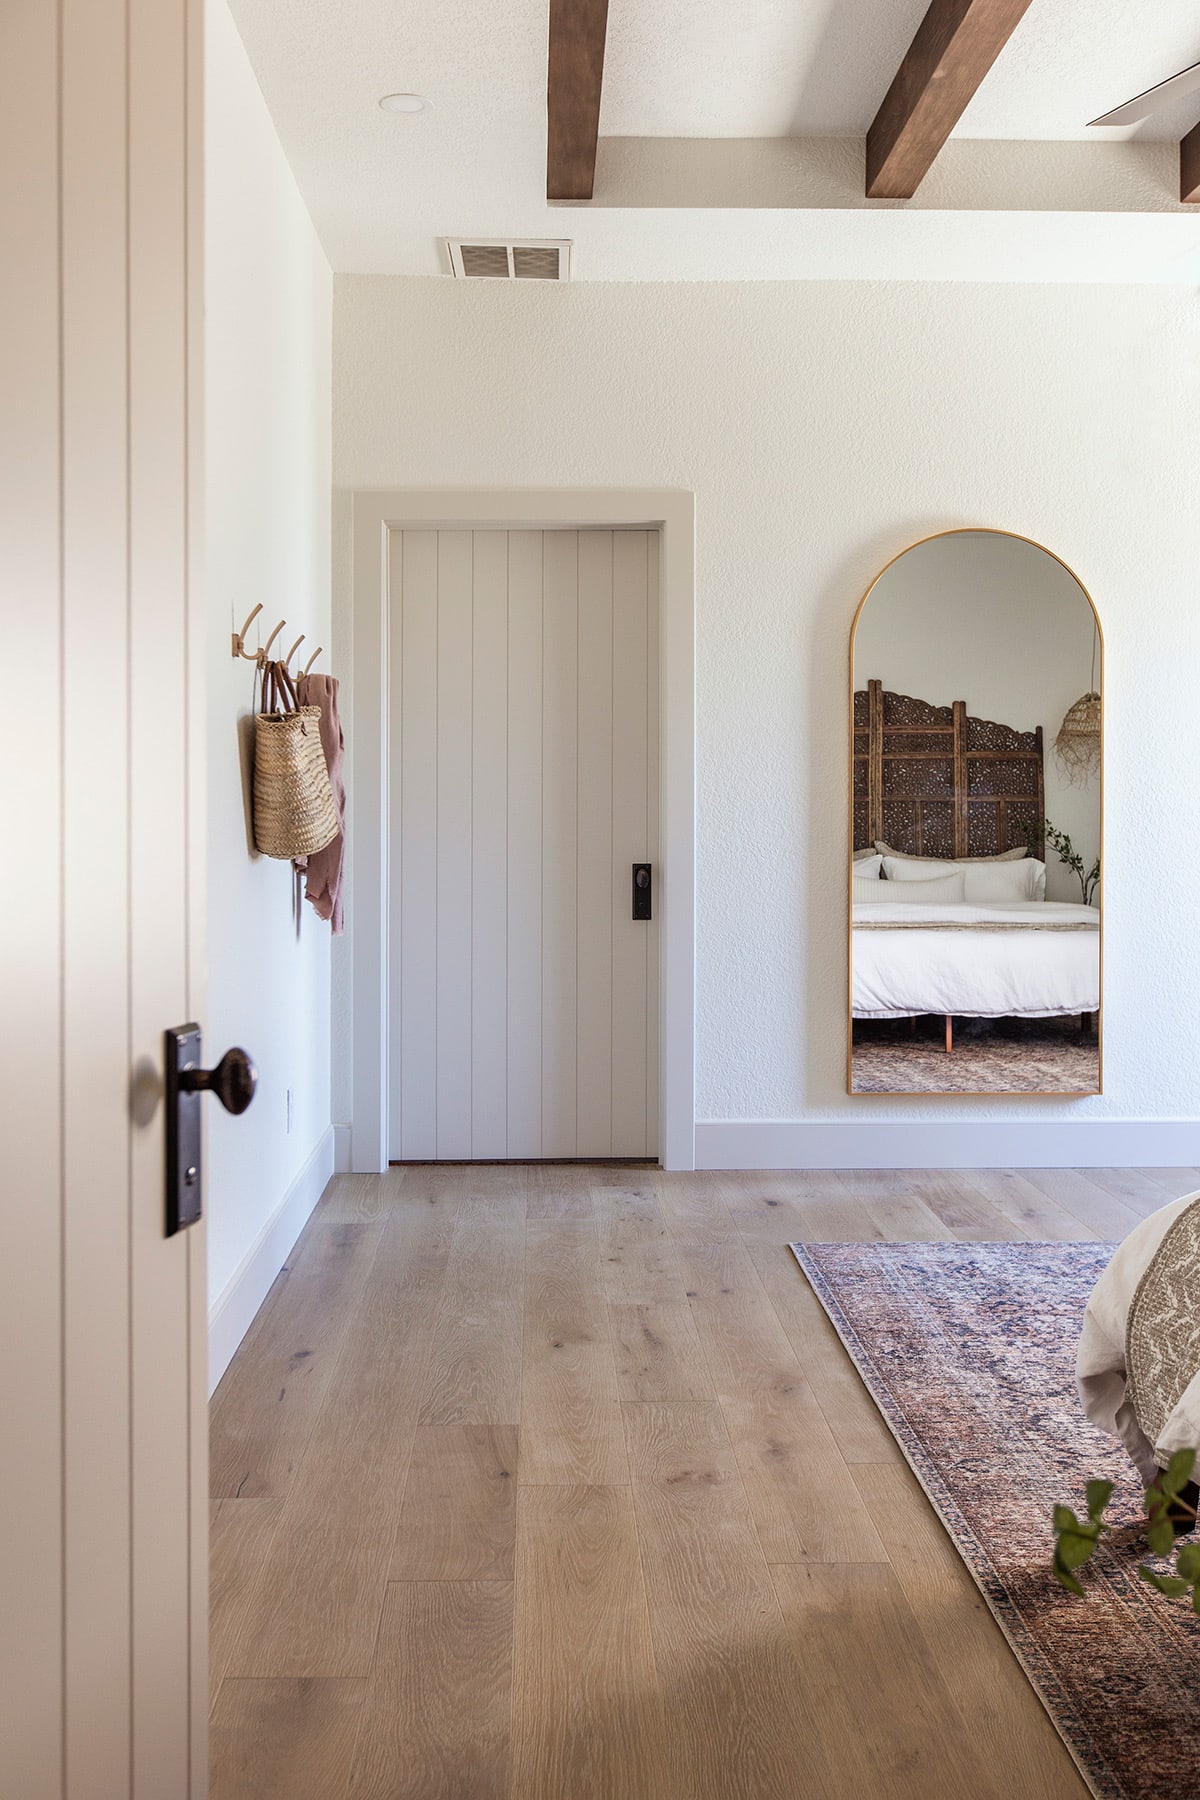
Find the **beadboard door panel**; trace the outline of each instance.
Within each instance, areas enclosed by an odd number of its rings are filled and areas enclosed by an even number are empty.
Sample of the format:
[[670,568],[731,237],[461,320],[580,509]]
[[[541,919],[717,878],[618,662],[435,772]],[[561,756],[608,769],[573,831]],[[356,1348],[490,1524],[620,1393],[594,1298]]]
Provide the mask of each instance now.
[[659,534],[652,530],[405,530],[390,538],[391,833],[389,850],[390,1156],[394,1161],[656,1156],[658,1123],[658,927],[631,919],[631,864],[658,861]]

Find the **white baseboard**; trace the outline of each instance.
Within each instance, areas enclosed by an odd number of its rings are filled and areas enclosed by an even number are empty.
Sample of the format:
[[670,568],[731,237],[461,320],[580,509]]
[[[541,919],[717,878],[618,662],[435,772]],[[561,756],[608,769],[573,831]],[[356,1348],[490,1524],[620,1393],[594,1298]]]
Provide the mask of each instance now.
[[324,1133],[233,1276],[209,1310],[209,1395],[213,1393],[334,1171],[335,1134],[332,1126]]
[[728,1121],[696,1123],[696,1169],[719,1170],[877,1168],[912,1168],[1189,1167],[1200,1164],[1200,1120],[897,1121],[864,1119],[860,1121]]
[[334,1144],[334,1173],[352,1172],[352,1127],[348,1124],[335,1124],[332,1128]]

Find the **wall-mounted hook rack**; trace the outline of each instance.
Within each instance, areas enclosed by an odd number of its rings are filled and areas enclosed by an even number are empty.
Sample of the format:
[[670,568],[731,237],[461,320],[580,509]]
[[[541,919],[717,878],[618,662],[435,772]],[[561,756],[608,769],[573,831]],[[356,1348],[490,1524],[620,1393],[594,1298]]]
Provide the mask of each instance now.
[[232,653],[235,658],[240,657],[253,661],[261,667],[262,652],[247,652],[245,648],[245,637],[251,625],[259,613],[263,610],[262,603],[258,603],[247,617],[240,631],[232,634]]
[[323,646],[318,646],[306,664],[303,670],[303,674],[307,676],[312,668],[318,657],[322,654]]
[[301,633],[295,641],[283,659],[282,663],[282,667],[285,673],[291,675],[290,665],[292,659],[300,645],[305,640],[305,634]]

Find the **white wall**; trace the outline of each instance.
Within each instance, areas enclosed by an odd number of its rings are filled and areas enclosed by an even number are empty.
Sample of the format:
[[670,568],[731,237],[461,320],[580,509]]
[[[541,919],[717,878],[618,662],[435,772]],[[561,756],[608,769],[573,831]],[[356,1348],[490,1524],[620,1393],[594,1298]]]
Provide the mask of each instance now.
[[[1194,483],[1200,452],[1200,305],[1186,289],[807,284],[584,284],[553,288],[342,276],[335,295],[335,478],[339,488],[471,485],[682,486],[697,492],[698,798],[697,1116],[703,1121],[798,1121],[825,1146],[823,1161],[868,1160],[867,1132],[881,1121],[1005,1121],[974,1139],[1004,1162],[1021,1156],[1013,1121],[1198,1118],[1194,1022],[1200,1015],[1200,896],[1175,871],[1195,810],[1197,760],[1187,728],[1200,649]],[[1008,527],[1053,546],[1091,588],[1105,632],[1107,721],[1105,1094],[1088,1100],[850,1099],[844,1094],[847,800],[847,646],[854,608],[887,558],[923,534],[962,523]],[[1166,1135],[1143,1134],[1139,1154],[1153,1162]],[[922,1139],[920,1156],[937,1161],[937,1133]],[[339,523],[339,589],[348,545]],[[817,1121],[855,1127],[831,1136]]]
[[[967,533],[937,538],[913,548],[884,573],[862,610],[855,635],[855,687],[862,688],[868,679],[881,679],[885,687],[942,706],[963,699],[970,714],[1026,731],[1042,726],[1047,819],[1067,833],[1089,869],[1100,848],[1100,790],[1098,777],[1074,786],[1055,762],[1053,743],[1067,708],[1085,692],[1092,676],[1095,617],[1078,582],[1055,558],[1036,546],[995,533]],[[1047,899],[1080,902],[1079,880],[1047,847]],[[1100,680],[1098,646],[1094,679]]]
[[[207,580],[209,611],[209,874],[208,907],[209,981],[205,1044],[213,1058],[234,1042],[252,1052],[259,1069],[259,1091],[248,1113],[235,1120],[213,1105],[208,1112],[209,1283],[213,1378],[219,1377],[331,1170],[329,930],[304,902],[295,910],[291,866],[257,856],[249,835],[240,745],[251,727],[254,667],[230,655],[230,635],[259,600],[264,606],[251,639],[259,643],[281,615],[289,621],[283,649],[303,630],[311,648],[330,639],[330,533],[331,276],[224,0],[208,0],[206,39]],[[287,1126],[287,1090],[293,1095],[291,1131]]]

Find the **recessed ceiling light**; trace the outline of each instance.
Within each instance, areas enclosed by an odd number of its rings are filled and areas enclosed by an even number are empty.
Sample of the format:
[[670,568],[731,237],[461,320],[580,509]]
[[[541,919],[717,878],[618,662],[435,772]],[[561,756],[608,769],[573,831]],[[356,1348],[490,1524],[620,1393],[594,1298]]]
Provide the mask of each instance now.
[[429,109],[430,103],[424,97],[411,93],[395,93],[382,96],[378,103],[381,109],[390,112],[412,114],[419,113]]

